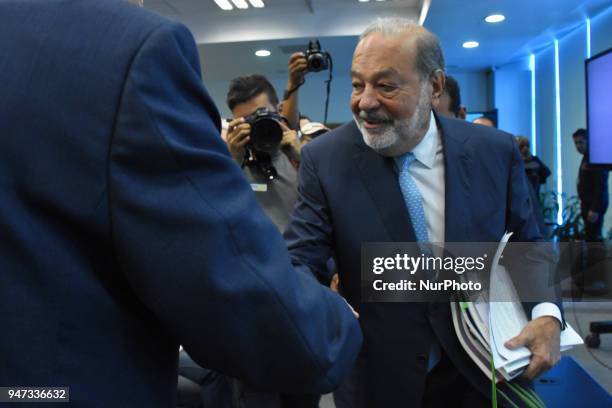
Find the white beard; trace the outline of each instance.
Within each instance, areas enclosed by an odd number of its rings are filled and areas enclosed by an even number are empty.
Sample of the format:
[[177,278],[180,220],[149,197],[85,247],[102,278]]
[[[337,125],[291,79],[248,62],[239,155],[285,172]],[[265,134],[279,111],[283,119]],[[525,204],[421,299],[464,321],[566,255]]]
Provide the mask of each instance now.
[[360,112],[359,116],[354,115],[354,120],[362,135],[365,144],[378,153],[384,155],[388,155],[389,151],[393,151],[402,144],[415,137],[417,133],[424,125],[429,117],[431,106],[431,102],[427,95],[427,84],[425,81],[420,89],[419,102],[412,117],[400,120],[394,120],[393,123],[376,130],[372,130],[366,129],[362,122],[368,116],[364,111]]

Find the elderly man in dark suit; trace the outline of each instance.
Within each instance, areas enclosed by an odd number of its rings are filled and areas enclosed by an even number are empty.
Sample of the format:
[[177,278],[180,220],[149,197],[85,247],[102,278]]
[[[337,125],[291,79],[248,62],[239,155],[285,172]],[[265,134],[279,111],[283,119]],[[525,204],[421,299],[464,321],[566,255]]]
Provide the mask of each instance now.
[[[361,315],[360,321],[364,334],[364,346],[350,380],[336,399],[338,407],[409,407],[490,406],[485,378],[462,350],[453,332],[449,305],[445,303],[359,303],[361,287],[360,270],[360,249],[363,242],[497,242],[507,230],[519,241],[538,240],[540,236],[532,211],[521,158],[511,135],[493,129],[435,115],[433,111],[444,88],[444,60],[438,40],[423,28],[402,19],[383,19],[372,24],[361,37],[353,56],[351,106],[355,120],[315,140],[303,148],[299,179],[299,198],[286,234],[294,265],[305,265],[324,283],[331,281],[325,263],[333,254],[339,271],[341,291]],[[507,346],[527,345],[534,354],[525,376],[532,378],[553,365],[559,359],[559,337],[562,318],[559,306],[552,301],[528,306],[531,322]],[[549,294],[544,284],[541,290]]]
[[360,327],[345,301],[306,273],[293,270],[281,235],[259,207],[252,192],[219,135],[219,114],[201,83],[198,53],[192,36],[185,27],[120,0],[7,0],[0,2],[0,292],[0,386],[70,386],[70,407],[173,407],[176,393],[178,348],[181,343],[200,364],[264,388],[295,392],[325,392],[335,388],[352,364],[360,346]]

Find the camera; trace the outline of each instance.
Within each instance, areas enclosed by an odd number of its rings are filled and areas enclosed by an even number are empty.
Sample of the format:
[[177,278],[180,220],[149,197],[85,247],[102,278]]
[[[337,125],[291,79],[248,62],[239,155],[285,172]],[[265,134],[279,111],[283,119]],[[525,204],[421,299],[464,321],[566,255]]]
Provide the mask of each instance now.
[[256,151],[270,153],[275,151],[280,146],[283,135],[283,130],[280,125],[281,117],[279,114],[264,107],[258,109],[253,113],[245,118],[245,121],[251,125],[251,129],[249,146]]
[[320,42],[318,40],[314,40],[309,42],[308,50],[305,53],[305,57],[307,61],[308,65],[308,70],[312,72],[317,72],[322,71],[328,69],[329,65],[329,54],[326,52],[321,50]]

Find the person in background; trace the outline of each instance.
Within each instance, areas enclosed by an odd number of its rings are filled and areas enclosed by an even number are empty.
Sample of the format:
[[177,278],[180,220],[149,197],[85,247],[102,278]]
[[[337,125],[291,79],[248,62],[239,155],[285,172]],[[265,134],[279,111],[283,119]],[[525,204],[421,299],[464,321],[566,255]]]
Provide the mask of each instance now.
[[313,140],[313,139],[330,130],[325,124],[318,122],[312,122],[310,118],[307,116],[300,114],[299,117],[299,125],[298,136],[300,140],[302,146]]
[[300,121],[301,124],[299,133],[302,146],[310,142],[321,135],[329,131],[330,129],[322,123],[306,121],[303,117]]
[[439,103],[436,112],[447,117],[465,120],[466,116],[467,108],[461,104],[461,97],[459,83],[451,76],[447,74],[444,91],[440,97]]
[[583,157],[580,165],[577,182],[577,190],[581,203],[581,214],[584,222],[585,238],[587,242],[602,242],[602,232],[603,220],[609,203],[608,180],[608,171],[599,169],[591,168],[588,164],[586,154],[588,149],[585,129],[580,128],[575,131],[572,136],[576,149]]
[[[282,142],[272,151],[258,151],[255,145],[248,143],[252,140],[251,125],[244,120],[259,109],[264,108],[271,112],[276,112],[278,101],[277,95],[271,83],[262,75],[252,75],[235,78],[231,81],[227,96],[227,104],[234,118],[228,123],[227,142],[233,157],[242,167],[243,174],[252,187],[256,198],[268,216],[282,233],[289,220],[291,212],[297,199],[297,166],[293,159],[298,158],[301,147],[298,137],[298,132],[290,129],[280,119],[279,124],[284,129]],[[272,392],[262,392],[242,381],[233,381],[233,394],[241,408],[314,408],[318,406],[319,395],[295,395]],[[274,169],[273,177],[266,171],[267,165]]]
[[289,129],[280,118],[277,124],[282,128],[283,134],[279,145],[273,147],[268,151],[258,150],[257,144],[252,143],[251,124],[245,120],[258,110],[264,108],[273,113],[277,111],[278,100],[276,92],[272,85],[264,76],[255,74],[236,78],[231,81],[227,95],[227,104],[234,118],[228,123],[227,138],[227,144],[234,160],[241,166],[244,175],[251,186],[259,203],[281,232],[289,221],[290,213],[297,199],[297,173],[301,144],[296,131]]
[[496,126],[494,122],[489,118],[485,116],[480,116],[482,117],[477,118],[472,122],[476,124],[477,124],[494,128],[496,128]]
[[545,183],[547,179],[551,174],[550,169],[536,156],[531,154],[530,147],[530,143],[528,138],[523,136],[517,136],[516,138],[524,165],[527,177],[537,196],[539,195],[541,185]]
[[307,124],[312,122],[311,118],[305,115],[300,114],[299,117],[299,127],[300,129],[306,125]]
[[551,173],[549,168],[544,164],[540,160],[537,156],[531,155],[529,139],[523,136],[517,136],[515,139],[518,145],[525,169],[525,173],[529,184],[530,193],[534,214],[537,220],[539,228],[543,235],[547,236],[548,232],[539,196],[540,188],[542,184],[544,184]]

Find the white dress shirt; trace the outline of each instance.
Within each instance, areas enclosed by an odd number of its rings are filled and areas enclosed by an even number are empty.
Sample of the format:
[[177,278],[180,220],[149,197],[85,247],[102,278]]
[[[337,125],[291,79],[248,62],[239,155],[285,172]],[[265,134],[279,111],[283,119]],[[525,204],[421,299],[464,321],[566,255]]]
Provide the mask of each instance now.
[[[429,239],[432,244],[444,243],[445,239],[445,176],[444,155],[441,135],[436,123],[433,112],[431,112],[429,127],[423,139],[412,151],[416,159],[409,168],[410,174],[414,180],[421,194]],[[532,310],[532,320],[543,316],[552,316],[562,321],[559,307],[555,303],[544,302],[535,306]],[[396,163],[400,169],[401,165],[396,157]]]

